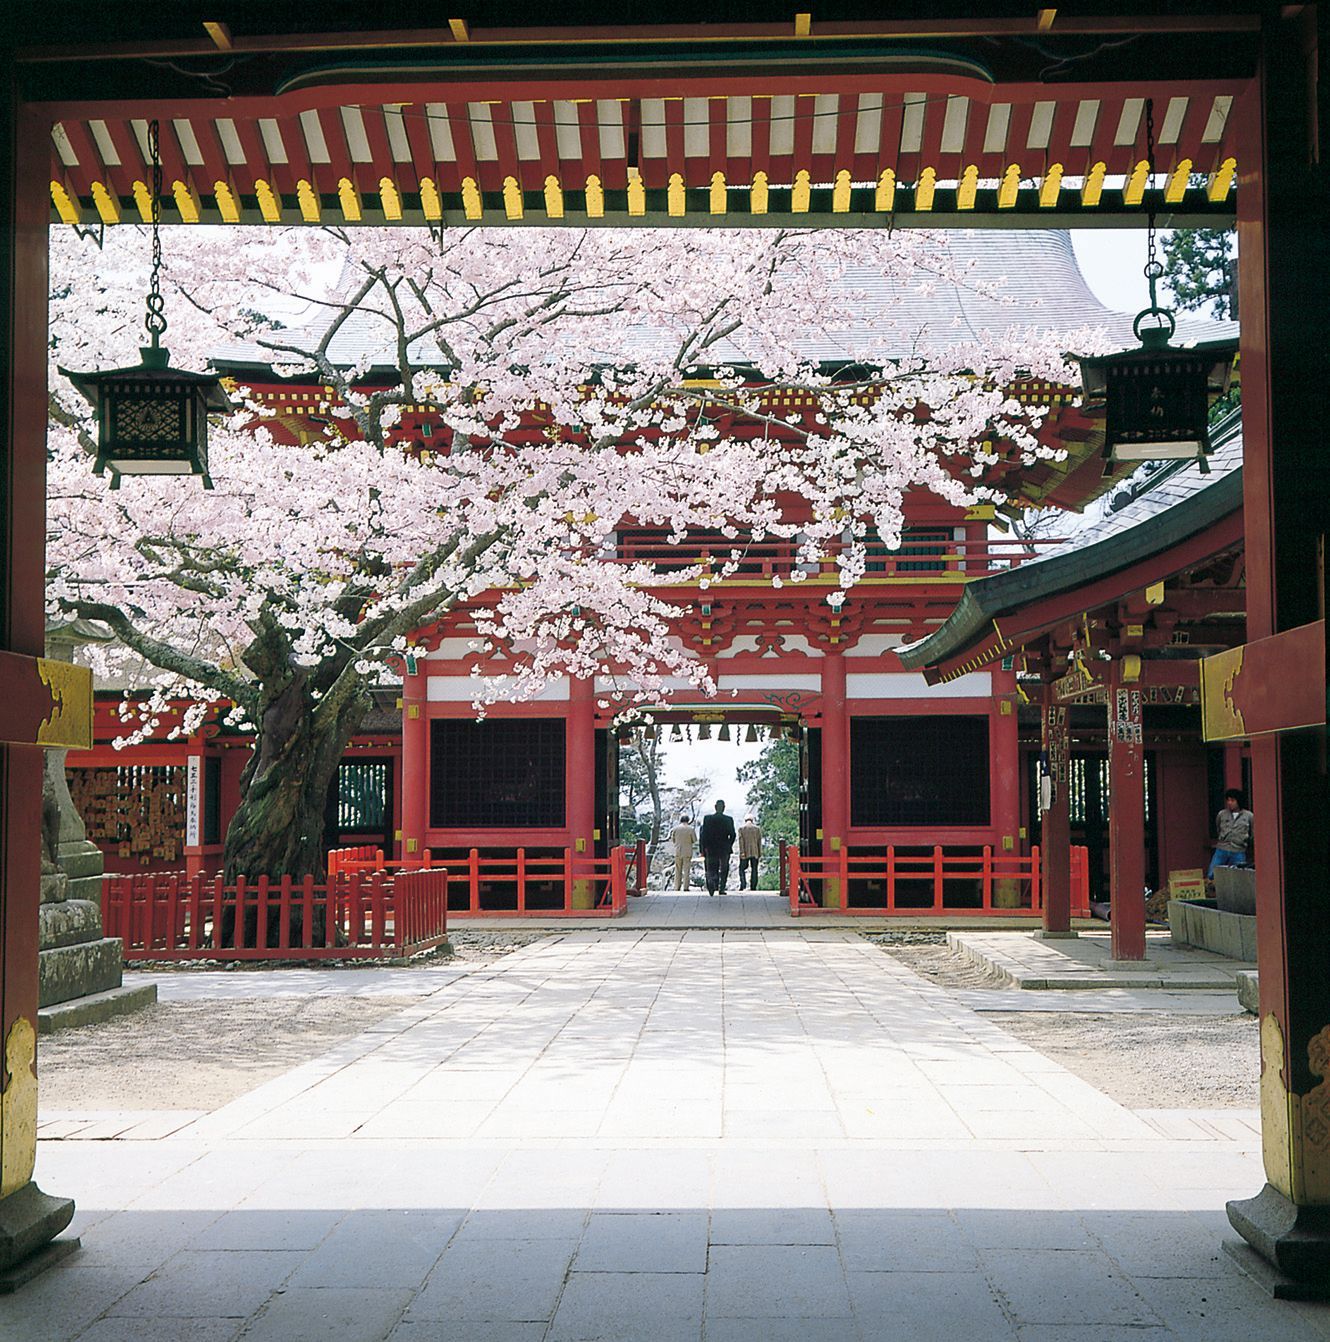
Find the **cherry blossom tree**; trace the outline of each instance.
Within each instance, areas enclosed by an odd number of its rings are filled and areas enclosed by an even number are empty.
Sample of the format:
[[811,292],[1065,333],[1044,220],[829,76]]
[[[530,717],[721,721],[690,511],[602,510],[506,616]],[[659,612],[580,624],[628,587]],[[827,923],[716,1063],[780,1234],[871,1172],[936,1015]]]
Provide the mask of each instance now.
[[[218,348],[246,340],[279,372],[330,387],[323,436],[299,445],[283,440],[247,387],[236,388],[237,413],[210,433],[211,492],[189,479],[127,476],[118,490],[92,474],[89,409],[57,373],[51,379],[48,593],[53,618],[101,621],[119,642],[93,654],[104,672],[132,657],[149,696],[126,724],[127,734],[155,728],[169,699],[194,700],[179,730],[193,730],[208,700],[227,699],[257,738],[224,852],[227,874],[303,874],[321,868],[324,797],[377,684],[417,633],[465,603],[476,607],[485,646],[513,656],[503,695],[529,696],[551,675],[618,675],[629,699],[656,697],[672,676],[712,690],[706,671],[671,634],[678,610],[654,593],[655,564],[603,562],[625,518],[683,544],[692,532],[722,533],[734,549],[696,579],[704,587],[738,563],[747,541],[788,540],[791,562],[772,581],[793,583],[828,552],[840,565],[836,604],[864,572],[866,537],[899,544],[905,491],[925,487],[958,504],[996,496],[985,480],[997,440],[1028,457],[1046,453],[1034,436],[1042,412],[1010,395],[1021,376],[1071,383],[1067,334],[1014,328],[941,344],[892,327],[890,307],[857,300],[857,283],[912,289],[974,280],[951,260],[943,235],[877,231],[166,230],[169,345],[175,365],[201,369]],[[61,228],[53,234],[52,357],[72,369],[130,363],[145,282],[147,238],[125,227],[96,238]],[[421,454],[393,445],[404,406],[428,404],[442,429],[442,450]],[[769,407],[786,392],[817,396],[817,413],[782,417]],[[495,681],[476,679],[479,708],[499,694]],[[351,363],[337,353],[353,334],[360,353]]]

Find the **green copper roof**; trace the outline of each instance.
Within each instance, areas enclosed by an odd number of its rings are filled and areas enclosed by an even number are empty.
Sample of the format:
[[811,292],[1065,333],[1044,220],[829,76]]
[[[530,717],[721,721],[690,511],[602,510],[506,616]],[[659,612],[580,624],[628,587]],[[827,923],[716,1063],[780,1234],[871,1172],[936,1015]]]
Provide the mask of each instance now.
[[1098,541],[1052,552],[1048,557],[969,582],[954,610],[944,623],[924,640],[897,649],[903,666],[916,671],[953,659],[992,632],[994,620],[1052,596],[1086,585],[1168,551],[1243,507],[1243,474],[1240,466],[1128,529],[1115,530]]

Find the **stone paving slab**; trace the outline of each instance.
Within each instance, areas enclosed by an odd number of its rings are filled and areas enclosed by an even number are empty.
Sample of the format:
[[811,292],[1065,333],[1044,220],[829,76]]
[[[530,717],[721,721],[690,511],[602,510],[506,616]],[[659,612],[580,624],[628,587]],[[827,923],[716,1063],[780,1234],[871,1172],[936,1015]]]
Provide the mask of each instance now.
[[1147,933],[1147,959],[1137,967],[1112,961],[1109,932],[1082,933],[1074,938],[1044,941],[1031,932],[948,932],[947,944],[960,955],[995,974],[1018,989],[1090,991],[1105,989],[1165,989],[1171,991],[1231,992],[1236,995],[1236,975],[1255,966],[1196,948],[1173,945],[1167,933]]
[[1145,988],[1086,989],[1070,994],[1003,989],[954,990],[952,996],[960,1003],[977,1012],[1139,1014],[1194,1015],[1235,1015],[1239,1007],[1232,993],[1219,993],[1202,990],[1180,991]]
[[[772,891],[744,892],[729,891],[724,897],[688,892],[659,891],[628,899],[627,912],[621,918],[514,917],[450,914],[450,924],[461,930],[503,931],[513,929],[563,931],[573,928],[594,934],[611,929],[706,929],[711,928],[779,930],[796,933],[818,928],[876,931],[907,928],[991,930],[995,928],[1028,929],[1038,923],[1027,916],[968,918],[962,913],[939,917],[922,914],[916,917],[878,917],[851,915],[805,908],[797,918],[791,916],[787,895]],[[1076,926],[1091,929],[1097,925],[1089,920],[1078,920]]]
[[47,1190],[76,1195],[83,1250],[0,1305],[0,1337],[33,1342],[227,1342],[239,1336],[285,1342],[497,1342],[782,1342],[982,1339],[1327,1342],[1330,1310],[1270,1300],[1221,1250],[1224,1199],[1256,1190],[1264,1177],[1251,1116],[1131,1112],[855,935],[734,937],[627,931],[548,938],[451,983],[320,1056],[159,1140],[42,1141],[37,1176]]
[[264,998],[301,998],[315,996],[401,997],[436,992],[456,979],[485,966],[440,964],[422,968],[392,967],[319,969],[286,968],[257,970],[243,969],[191,969],[176,971],[125,970],[126,982],[150,984],[156,988],[158,1001],[163,1003]]

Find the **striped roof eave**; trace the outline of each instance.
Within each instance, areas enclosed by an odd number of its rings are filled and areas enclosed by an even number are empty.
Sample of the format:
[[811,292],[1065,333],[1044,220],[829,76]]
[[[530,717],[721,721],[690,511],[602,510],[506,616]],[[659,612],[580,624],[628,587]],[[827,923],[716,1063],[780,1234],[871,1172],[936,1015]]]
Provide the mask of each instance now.
[[[1142,213],[1149,202],[1177,217],[1231,214],[1236,174],[1232,109],[1242,82],[1071,86],[1003,85],[928,72],[789,77],[775,93],[771,76],[740,75],[673,81],[631,78],[532,83],[374,83],[295,89],[277,96],[216,101],[52,104],[52,212],[67,222],[118,223],[147,213],[146,118],[161,121],[165,218],[184,222],[381,224],[401,223],[774,222],[793,217],[812,223],[925,222],[939,215],[984,222],[1115,218]],[[1154,97],[1157,128],[1156,174],[1149,191],[1142,172],[1144,100]]]

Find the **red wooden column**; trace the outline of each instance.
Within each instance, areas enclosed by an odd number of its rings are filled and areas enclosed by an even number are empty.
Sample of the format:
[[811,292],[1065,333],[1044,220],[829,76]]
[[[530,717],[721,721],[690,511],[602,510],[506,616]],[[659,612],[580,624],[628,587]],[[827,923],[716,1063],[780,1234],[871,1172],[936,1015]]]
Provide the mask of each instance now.
[[[1255,89],[1234,108],[1247,141],[1238,151],[1242,175],[1238,193],[1242,340],[1247,626],[1249,643],[1283,634],[1324,618],[1326,505],[1330,487],[1324,428],[1325,318],[1330,308],[1330,124],[1325,91],[1330,85],[1325,37],[1315,30],[1319,6],[1270,10],[1263,18],[1261,68]],[[1262,1061],[1261,1098],[1265,1186],[1255,1197],[1228,1203],[1229,1220],[1253,1249],[1288,1276],[1325,1294],[1330,1277],[1330,974],[1326,974],[1330,926],[1326,897],[1326,818],[1330,803],[1325,726],[1253,736],[1251,747]],[[1303,659],[1266,676],[1263,687],[1295,700],[1297,681],[1313,675],[1322,706],[1325,682]]]
[[[846,667],[843,653],[829,651],[821,661],[822,699],[822,735],[821,740],[823,853],[830,871],[833,856],[838,857],[847,840],[850,816],[849,773],[849,732],[846,708]],[[823,901],[825,906],[839,906],[841,893],[839,880],[829,878],[823,882]]]
[[[596,761],[595,756],[595,706],[594,683],[591,679],[572,677],[570,683],[567,734],[565,793],[565,815],[572,861],[582,868],[594,855]],[[590,879],[578,878],[573,885],[573,907],[591,908],[595,885]]]
[[1041,762],[1039,798],[1043,904],[1042,919],[1044,934],[1054,936],[1074,936],[1070,929],[1071,891],[1069,817],[1070,738],[1067,707],[1056,702],[1052,680],[1044,681],[1041,709]]
[[1120,662],[1114,662],[1108,680],[1108,725],[1110,886],[1112,955],[1115,960],[1129,961],[1145,959],[1145,799],[1142,706],[1139,686],[1122,683]]
[[[1015,672],[996,665],[992,671],[992,710],[990,714],[990,772],[991,822],[995,832],[993,846],[996,857],[1013,856],[1018,852],[1021,806],[1020,754]],[[1017,907],[1020,899],[1019,882],[1010,877],[1000,877],[994,884],[993,903],[999,907]]]
[[[0,356],[4,361],[0,405],[0,651],[22,655],[0,659],[0,704],[19,699],[17,681],[45,651],[44,583],[48,189],[49,122],[19,101],[17,74],[10,52],[0,52]],[[67,1251],[49,1243],[72,1220],[73,1202],[42,1193],[34,1182],[37,1110],[36,1039],[38,996],[38,926],[43,749],[35,744],[0,745],[0,1272],[13,1285]]]
[[420,858],[425,850],[425,838],[428,825],[429,769],[429,730],[427,714],[428,680],[425,663],[421,663],[418,670],[404,674],[403,689],[401,816],[402,839],[399,857],[405,861]]

